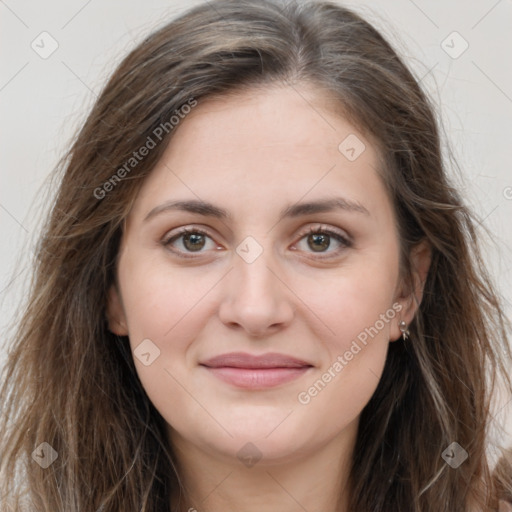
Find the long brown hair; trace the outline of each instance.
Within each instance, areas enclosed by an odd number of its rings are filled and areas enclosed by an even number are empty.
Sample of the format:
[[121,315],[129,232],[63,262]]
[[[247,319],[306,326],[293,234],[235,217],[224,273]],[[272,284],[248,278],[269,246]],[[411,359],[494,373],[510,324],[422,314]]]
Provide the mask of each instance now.
[[[442,158],[435,108],[395,51],[371,25],[347,9],[330,2],[288,3],[267,0],[247,1],[216,0],[201,4],[152,34],[125,58],[109,80],[57,171],[62,171],[61,184],[40,240],[29,299],[10,348],[1,391],[0,488],[2,502],[20,511],[24,495],[32,510],[43,512],[128,511],[158,512],[170,508],[170,494],[180,488],[173,452],[166,437],[164,420],[149,400],[137,376],[127,338],[116,336],[108,330],[105,316],[107,292],[114,280],[116,260],[123,222],[144,179],[153,168],[178,127],[169,125],[171,117],[205,98],[247,88],[307,82],[332,95],[352,121],[378,141],[383,176],[395,209],[402,248],[402,272],[410,276],[410,253],[415,244],[426,238],[432,248],[432,261],[419,311],[410,327],[410,341],[391,343],[380,385],[362,413],[351,473],[351,510],[359,512],[431,512],[497,509],[497,492],[488,455],[491,398],[499,378],[512,390],[505,364],[511,357],[506,320],[478,249],[477,224],[448,179]],[[441,455],[455,441],[469,456],[457,469],[450,467]],[[155,144],[145,157],[131,161],[135,150],[148,145],[149,136]],[[52,459],[58,457],[45,469],[34,460],[38,453]]]

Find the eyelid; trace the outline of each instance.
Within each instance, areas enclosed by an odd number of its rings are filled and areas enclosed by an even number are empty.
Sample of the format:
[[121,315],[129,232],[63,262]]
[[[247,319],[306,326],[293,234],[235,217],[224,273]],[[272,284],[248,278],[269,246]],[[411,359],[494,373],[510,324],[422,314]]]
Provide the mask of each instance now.
[[183,226],[175,229],[165,234],[162,240],[165,243],[167,243],[173,239],[185,234],[190,233],[198,233],[207,236],[211,238],[210,234],[204,228],[198,227],[194,225],[186,225],[188,226]]
[[324,233],[337,236],[342,239],[347,243],[353,244],[352,237],[347,233],[343,230],[325,225],[320,223],[315,227],[311,226],[307,229],[300,232],[299,236],[302,237],[305,235],[316,233]]
[[[340,249],[326,253],[312,251],[310,254],[314,254],[316,259],[329,259],[338,256],[341,251],[352,246],[353,242],[352,238],[345,232],[337,228],[327,226],[323,224],[318,224],[301,230],[297,236],[298,240],[293,244],[295,245],[308,235],[317,233],[321,234],[325,234],[335,239],[342,247]],[[190,233],[196,234],[200,234],[208,238],[218,245],[214,238],[206,229],[193,225],[188,225],[174,229],[171,233],[164,236],[161,243],[172,252],[183,258],[199,258],[204,251],[198,251],[196,256],[193,252],[186,252],[169,248],[170,242]]]
[[309,255],[313,254],[315,260],[327,260],[339,257],[344,250],[353,247],[353,240],[351,236],[338,228],[330,227],[323,224],[320,224],[315,227],[311,226],[307,229],[300,232],[298,242],[302,241],[303,238],[308,235],[317,233],[326,234],[337,241],[341,246],[339,249],[328,252],[320,252],[308,251],[305,257],[311,259]]

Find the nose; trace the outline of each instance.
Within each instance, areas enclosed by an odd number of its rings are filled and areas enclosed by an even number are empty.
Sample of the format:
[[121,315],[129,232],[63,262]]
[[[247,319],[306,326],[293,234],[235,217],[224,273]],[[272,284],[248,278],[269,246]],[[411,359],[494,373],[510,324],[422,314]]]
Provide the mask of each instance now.
[[234,260],[234,267],[225,278],[222,301],[219,308],[219,317],[224,324],[231,328],[245,330],[249,335],[261,337],[277,331],[289,325],[294,316],[293,293],[283,281],[282,272],[275,271],[271,267],[277,267],[269,260],[273,259],[265,256],[271,251],[265,251],[254,261],[249,263],[236,254]]

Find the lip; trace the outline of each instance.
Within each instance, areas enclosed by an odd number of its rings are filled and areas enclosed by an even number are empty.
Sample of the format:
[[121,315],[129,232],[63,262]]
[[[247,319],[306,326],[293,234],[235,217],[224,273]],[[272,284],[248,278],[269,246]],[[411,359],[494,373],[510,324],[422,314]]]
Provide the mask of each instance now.
[[305,361],[284,354],[274,353],[269,353],[261,355],[254,355],[238,352],[234,352],[213,357],[200,364],[216,377],[234,386],[246,389],[264,389],[280,385],[296,379],[309,370],[313,365]]

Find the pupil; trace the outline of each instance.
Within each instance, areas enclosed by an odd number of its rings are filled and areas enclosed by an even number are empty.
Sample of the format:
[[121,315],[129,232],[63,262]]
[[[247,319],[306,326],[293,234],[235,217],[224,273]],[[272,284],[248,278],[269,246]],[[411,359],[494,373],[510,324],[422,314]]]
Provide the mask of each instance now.
[[[313,245],[309,244],[311,245],[310,246],[314,251],[319,252],[322,250],[326,249],[330,246],[329,236],[324,234],[313,234],[309,236],[309,241],[313,241]],[[323,245],[314,245],[314,244],[318,243],[319,242]]]
[[204,240],[203,235],[199,234],[189,234],[184,236],[184,243],[187,248],[187,249],[196,250],[201,249],[204,245]]

